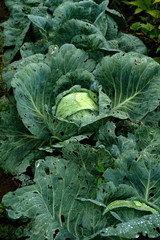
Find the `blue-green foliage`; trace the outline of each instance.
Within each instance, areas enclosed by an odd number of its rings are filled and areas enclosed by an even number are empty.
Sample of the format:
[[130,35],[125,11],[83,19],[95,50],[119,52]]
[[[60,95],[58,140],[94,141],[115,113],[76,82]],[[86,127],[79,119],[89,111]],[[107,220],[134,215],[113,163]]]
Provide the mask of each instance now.
[[[0,112],[0,167],[22,179],[29,179],[28,184],[4,196],[2,202],[10,219],[24,223],[18,234],[22,237],[33,240],[72,240],[135,239],[139,237],[148,239],[160,237],[160,195],[159,191],[160,179],[160,141],[159,118],[160,82],[160,65],[151,58],[146,56],[146,47],[138,38],[121,32],[125,25],[125,21],[122,15],[116,11],[109,8],[109,1],[55,1],[49,0],[34,1],[6,0],[6,4],[10,12],[10,18],[3,23],[5,40],[5,60],[9,62],[3,73],[4,81],[12,92],[7,103],[7,108]],[[88,93],[87,98],[82,97],[82,103],[76,102],[75,97],[77,93]],[[26,172],[28,168],[33,172],[34,180],[30,179]],[[70,94],[75,96],[67,102]]]
[[11,13],[10,17],[7,21],[3,23],[5,40],[4,46],[9,47],[5,52],[5,57],[6,61],[12,61],[18,53],[22,56],[29,56],[36,53],[46,53],[49,45],[56,45],[61,46],[66,43],[71,43],[78,47],[86,50],[90,52],[99,52],[103,54],[122,51],[135,51],[146,54],[146,48],[142,42],[136,37],[121,33],[121,29],[125,27],[125,21],[123,16],[116,11],[108,8],[109,1],[101,1],[101,3],[97,3],[91,0],[85,1],[43,1],[45,0],[37,1],[21,1],[17,0],[14,4],[11,0],[7,0],[6,4]]

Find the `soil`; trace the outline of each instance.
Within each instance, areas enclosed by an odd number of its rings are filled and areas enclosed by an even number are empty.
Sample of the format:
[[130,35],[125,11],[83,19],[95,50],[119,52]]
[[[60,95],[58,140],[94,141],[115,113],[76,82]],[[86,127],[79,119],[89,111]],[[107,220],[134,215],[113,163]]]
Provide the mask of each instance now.
[[[20,185],[19,181],[15,180],[13,176],[9,174],[4,173],[4,172],[1,167],[0,170],[0,202],[1,204],[2,197],[7,193],[11,191],[13,191],[17,189]],[[6,213],[7,212],[3,212],[1,216],[0,214],[0,240],[11,240],[15,239],[13,235],[11,238],[10,234],[14,234],[15,231],[18,226],[19,228],[19,225],[13,222],[7,218]]]
[[11,175],[5,174],[3,170],[2,169],[1,167],[0,170],[0,201],[1,201],[3,196],[8,192],[11,191],[15,191],[19,186],[20,185],[18,181],[14,179],[15,178]]
[[6,7],[5,8],[4,0],[0,1],[0,23],[1,23],[6,20],[7,20],[7,19],[9,15],[9,14]]

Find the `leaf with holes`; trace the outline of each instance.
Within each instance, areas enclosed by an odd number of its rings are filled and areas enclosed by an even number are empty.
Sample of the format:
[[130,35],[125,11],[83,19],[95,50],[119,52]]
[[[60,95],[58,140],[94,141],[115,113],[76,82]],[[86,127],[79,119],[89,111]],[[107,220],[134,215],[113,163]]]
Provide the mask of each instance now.
[[84,169],[72,162],[52,157],[48,157],[44,160],[40,160],[36,162],[36,170],[35,174],[34,185],[21,188],[13,192],[8,193],[3,199],[3,203],[7,210],[9,217],[15,220],[18,219],[28,219],[29,223],[27,225],[26,236],[32,240],[36,239],[43,240],[46,238],[50,240],[53,239],[53,236],[60,240],[69,239],[73,240],[78,239],[82,239],[82,237],[89,236],[106,226],[107,222],[102,215],[101,208],[93,203],[83,203],[76,199],[85,197],[94,198],[95,178]]
[[16,174],[21,173],[26,171],[27,167],[28,167],[35,164],[33,163],[38,159],[43,156],[43,152],[39,151],[38,148],[41,147],[47,143],[43,140],[31,134],[25,127],[19,118],[15,106],[13,107],[10,106],[9,110],[5,112],[1,112],[0,117],[0,165],[4,170],[13,174]]
[[138,154],[134,154],[130,152],[130,155],[125,153],[119,157],[116,161],[116,165],[119,168],[115,169],[107,169],[104,174],[104,179],[105,177],[106,181],[111,181],[117,186],[122,183],[131,186],[137,191],[138,195],[137,197],[136,195],[137,200],[141,198],[141,202],[147,203],[150,206],[154,208],[159,212],[160,212],[160,193],[159,189],[160,179],[160,163],[156,155],[145,152],[143,153],[138,156]]
[[160,236],[159,230],[160,228],[160,214],[151,214],[153,215],[148,215],[137,219],[131,220],[130,221],[118,224],[116,225],[118,226],[113,226],[106,228],[102,230],[97,234],[93,235],[92,238],[95,239],[95,237],[100,235],[101,236],[105,239],[109,237],[113,237],[110,239],[114,239],[114,237],[118,236],[118,238],[123,239],[137,239],[139,236],[141,240],[142,239],[144,238],[141,236],[152,238],[156,238]]
[[112,115],[121,118],[129,118],[133,121],[142,119],[147,113],[153,111],[159,104],[160,80],[159,82],[160,69],[160,65],[150,58],[133,52],[131,53],[118,53],[112,56],[108,56],[103,59],[94,72],[94,75],[101,85],[102,83],[103,90],[110,98],[112,102]]

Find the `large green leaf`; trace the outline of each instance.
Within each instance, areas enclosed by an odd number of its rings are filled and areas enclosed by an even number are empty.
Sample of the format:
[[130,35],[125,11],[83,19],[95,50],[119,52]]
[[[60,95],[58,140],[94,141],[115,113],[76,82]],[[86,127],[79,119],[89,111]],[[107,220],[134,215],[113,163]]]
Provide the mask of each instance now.
[[142,41],[142,40],[135,36],[128,34],[120,33],[119,36],[118,40],[117,38],[119,48],[124,52],[130,52],[132,51],[147,55],[147,48],[143,42]]
[[45,238],[52,240],[54,235],[58,240],[63,240],[67,238],[72,239],[83,239],[84,236],[88,236],[92,234],[106,226],[106,222],[101,214],[101,208],[92,203],[88,202],[83,203],[76,198],[88,197],[89,198],[94,197],[93,189],[95,188],[95,182],[94,177],[85,170],[74,163],[65,160],[52,157],[49,157],[44,160],[40,160],[36,162],[35,184],[30,186],[24,187],[13,192],[8,193],[3,199],[3,203],[7,209],[9,217],[15,220],[20,218],[29,219],[29,223],[27,226],[26,236],[33,240],[35,239],[44,240]]
[[153,208],[144,203],[139,202],[141,201],[131,200],[118,200],[111,202],[105,209],[103,214],[105,214],[117,208],[130,208],[142,211],[147,211],[152,213],[156,213],[158,214],[159,212]]
[[99,146],[105,146],[105,147],[111,154],[113,156],[117,158],[118,157],[122,154],[131,150],[134,151],[136,148],[136,142],[134,134],[128,133],[126,137],[122,135],[116,136],[116,134],[115,132],[117,131],[118,127],[116,129],[116,125],[112,122],[108,121],[108,122],[101,126],[99,128],[97,136],[97,140],[98,140],[96,145]]
[[33,134],[45,138],[49,137],[49,132],[46,126],[46,119],[47,119],[46,115],[45,104],[47,103],[53,105],[52,88],[53,86],[51,82],[45,80],[51,75],[51,70],[46,64],[42,63],[37,64],[33,63],[28,65],[20,71],[16,73],[15,77],[12,83],[12,86],[15,90],[15,97],[17,101],[17,105],[18,111],[21,117],[24,124],[29,130]]
[[[91,70],[92,72],[95,66],[95,62],[91,59],[89,59],[88,54],[84,51],[76,48],[74,45],[70,44],[64,44],[57,52],[56,50],[52,57],[48,58],[49,63],[51,68],[52,68],[53,73],[55,76],[54,82],[55,82],[61,77],[66,74],[74,72],[76,70],[80,71],[81,69],[81,72],[86,70],[90,72]],[[52,67],[55,66],[54,68]]]
[[[117,201],[125,201],[133,199],[138,196],[138,194],[136,190],[131,186],[124,184],[123,183],[118,185],[114,184],[114,178],[113,181],[104,182],[98,185],[97,190],[97,201],[101,202],[102,203],[107,207],[111,204]],[[120,204],[118,204],[119,206],[120,208]],[[133,219],[133,215],[132,218],[130,219]]]
[[22,45],[20,49],[20,53],[23,59],[24,58],[28,57],[34,55],[35,55],[39,53],[43,54],[47,54],[48,52],[49,46],[50,48],[51,43],[45,39],[40,40],[42,41],[36,41],[35,43],[31,42],[26,42]]
[[30,63],[36,63],[43,62],[45,57],[44,55],[40,54],[36,54],[34,55],[29,57],[25,59],[21,59],[17,61],[14,61],[13,63],[6,65],[6,66],[3,70],[3,80],[7,85],[7,90],[10,90],[11,86],[11,82],[16,72],[23,68]]
[[137,192],[141,201],[142,201],[152,206],[159,211],[160,211],[160,193],[159,189],[160,179],[160,163],[158,159],[153,155],[155,154],[148,154],[146,153],[141,156],[140,155],[140,160],[138,162],[138,156],[132,154],[129,155],[125,153],[125,154],[118,159],[116,163],[117,167],[117,169],[107,169],[104,174],[104,178],[108,181],[112,181],[116,186],[123,183],[133,187]]
[[125,27],[126,25],[125,19],[123,15],[119,12],[114,9],[110,9],[108,6],[108,1],[104,1],[100,4],[103,6],[103,10],[105,6],[106,7],[105,11],[108,15],[112,17],[117,24],[119,29],[121,29]]
[[38,151],[38,148],[44,145],[46,143],[44,141],[37,137],[30,134],[24,126],[19,118],[16,110],[14,107],[10,107],[9,111],[2,112],[0,116],[0,167],[11,173],[20,173],[25,172],[27,167],[33,165],[36,160],[44,154],[40,151]]
[[28,17],[33,24],[38,27],[41,31],[46,32],[47,35],[47,31],[52,30],[52,24],[53,24],[50,20],[45,17],[40,16],[28,15]]
[[139,127],[135,133],[136,138],[137,142],[137,148],[140,152],[141,150],[141,154],[148,154],[146,153],[153,154],[155,156],[157,156],[157,160],[160,156],[160,129],[142,125],[143,126]]
[[[142,236],[151,238],[155,238],[160,236],[159,230],[160,226],[160,214],[151,214],[153,215],[148,215],[141,218],[136,219],[128,221],[128,222],[117,224],[117,226],[109,227],[105,229],[104,229],[97,234],[93,235],[93,238],[96,239],[95,237],[100,234],[100,235],[104,237],[104,239],[108,239],[109,235],[110,237],[111,235],[113,240],[115,235],[119,237],[119,239],[135,239],[142,235]],[[87,239],[88,238],[84,239],[87,240]]]
[[160,106],[158,106],[158,108],[153,111],[151,115],[151,113],[148,113],[144,119],[142,119],[142,121],[145,125],[155,127],[160,127]]
[[14,14],[5,22],[1,25],[4,27],[4,31],[3,31],[5,39],[4,44],[5,47],[10,47],[5,52],[4,57],[5,61],[8,61],[6,62],[13,60],[13,59],[19,50],[29,29],[30,25],[30,22],[28,18],[23,13],[16,10],[15,10]]
[[153,59],[144,56],[133,52],[124,54],[120,53],[115,54],[111,57],[105,57],[97,67],[94,73],[96,78],[103,87],[103,91],[109,96],[112,101],[112,115],[121,118],[129,118],[134,121],[142,119],[147,113],[153,111],[159,104],[159,99],[160,83],[159,79],[160,71],[160,65],[156,63]]
[[106,169],[109,167],[113,166],[113,159],[111,155],[106,151],[102,148],[94,148],[87,144],[81,144],[77,141],[72,141],[67,144],[67,145],[63,147],[62,152],[64,158],[71,161],[75,162],[84,168],[88,170],[88,172],[89,172],[95,175],[95,176],[100,174],[98,173],[102,170],[100,169]]
[[54,28],[57,29],[65,22],[71,19],[75,19],[87,22],[93,23],[93,22],[99,14],[101,10],[99,6],[94,1],[88,0],[90,1],[84,1],[76,2],[66,1],[58,7],[56,9],[54,12],[54,16],[55,16],[53,20]]

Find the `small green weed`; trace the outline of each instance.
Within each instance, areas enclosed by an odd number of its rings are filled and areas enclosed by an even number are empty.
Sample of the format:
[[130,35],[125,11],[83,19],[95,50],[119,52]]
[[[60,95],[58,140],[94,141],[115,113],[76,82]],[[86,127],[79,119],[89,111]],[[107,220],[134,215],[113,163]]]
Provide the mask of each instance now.
[[[136,34],[136,35],[140,36],[145,39],[144,40],[150,44],[154,44],[154,55],[158,55],[160,51],[160,45],[159,47],[160,41],[160,0],[137,0],[133,1],[122,1],[126,4],[130,6],[134,10],[133,15],[128,19],[129,21],[131,31],[132,29]],[[154,59],[160,61],[160,58],[155,57],[157,58]]]
[[160,62],[160,56],[159,58],[160,50],[160,0],[122,0],[120,1],[116,0],[112,0],[111,3],[111,7],[116,8],[114,9],[118,10],[125,16],[128,27],[128,31],[126,32],[129,32],[134,35],[137,35],[146,45],[148,49],[148,52],[149,56],[153,57],[157,62]]

